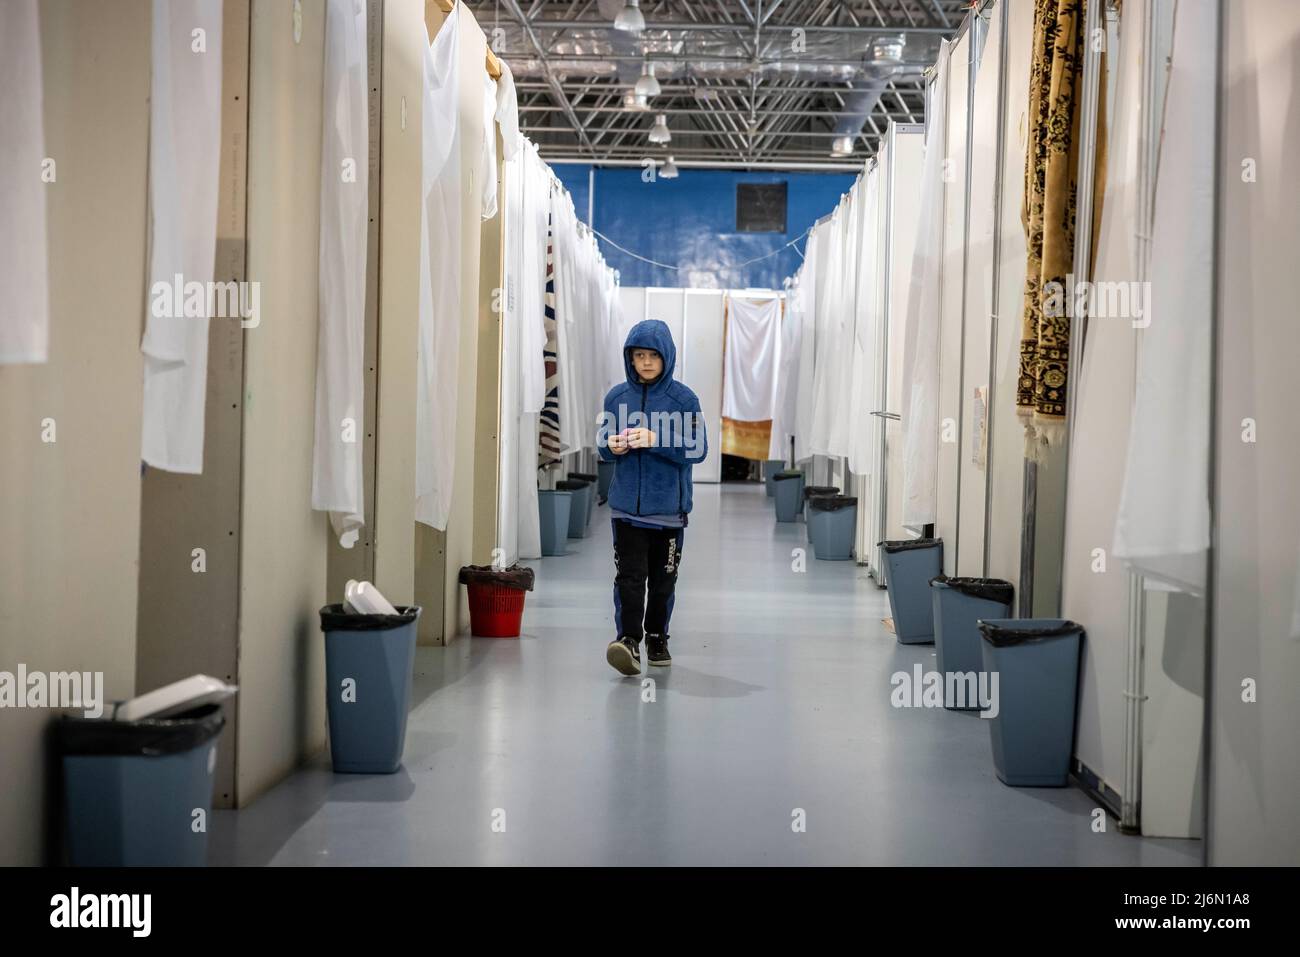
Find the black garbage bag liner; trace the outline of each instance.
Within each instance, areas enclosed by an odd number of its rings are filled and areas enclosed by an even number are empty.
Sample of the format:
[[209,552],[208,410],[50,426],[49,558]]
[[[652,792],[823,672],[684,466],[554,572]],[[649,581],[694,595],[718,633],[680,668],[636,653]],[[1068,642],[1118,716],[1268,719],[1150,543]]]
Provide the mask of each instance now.
[[1057,625],[1033,628],[1007,627],[980,620],[978,625],[984,640],[997,647],[1011,646],[1049,638],[1058,637],[1084,631],[1082,625],[1066,620]]
[[359,631],[386,630],[402,626],[416,620],[420,611],[419,606],[395,606],[398,614],[394,615],[380,614],[364,614],[345,611],[343,604],[331,604],[320,608],[321,631]]
[[815,495],[832,495],[839,494],[841,490],[837,487],[827,486],[805,486],[804,491],[805,500]]
[[783,470],[772,476],[774,481],[782,481],[794,479],[800,479],[804,477],[803,472],[796,470]]
[[460,584],[468,584],[472,582],[484,584],[493,584],[528,591],[533,590],[535,574],[533,569],[516,564],[504,569],[497,569],[492,566],[465,566],[459,569],[458,580]]
[[876,546],[883,547],[887,554],[915,549],[934,547],[942,545],[942,539],[934,538],[921,538],[919,539],[897,540],[889,540],[878,542]]
[[940,575],[931,579],[930,583],[942,582],[952,589],[969,596],[1010,605],[1013,599],[1014,587],[1010,582],[998,579],[971,577],[951,577]]
[[118,721],[65,715],[55,724],[55,738],[60,755],[81,756],[158,756],[189,751],[216,737],[226,723],[220,704],[209,703],[185,712],[163,718],[146,718],[135,721]]
[[588,483],[595,483],[599,480],[597,474],[570,472],[568,478],[571,480],[584,481]]
[[567,480],[561,480],[556,482],[556,490],[561,491],[580,491],[590,486],[592,482],[581,480],[569,479]]
[[857,497],[834,494],[836,495],[820,495],[808,499],[808,507],[817,511],[832,512],[841,510],[852,506],[856,506],[858,501]]

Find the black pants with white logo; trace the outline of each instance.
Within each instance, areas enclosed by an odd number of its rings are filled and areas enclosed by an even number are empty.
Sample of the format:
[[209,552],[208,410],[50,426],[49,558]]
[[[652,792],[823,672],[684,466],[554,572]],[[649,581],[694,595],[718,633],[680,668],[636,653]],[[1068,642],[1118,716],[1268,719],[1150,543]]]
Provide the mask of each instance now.
[[674,602],[675,588],[684,537],[684,528],[641,528],[617,518],[612,520],[616,571],[614,587],[615,624],[618,638],[630,637],[640,641],[646,634],[667,635]]

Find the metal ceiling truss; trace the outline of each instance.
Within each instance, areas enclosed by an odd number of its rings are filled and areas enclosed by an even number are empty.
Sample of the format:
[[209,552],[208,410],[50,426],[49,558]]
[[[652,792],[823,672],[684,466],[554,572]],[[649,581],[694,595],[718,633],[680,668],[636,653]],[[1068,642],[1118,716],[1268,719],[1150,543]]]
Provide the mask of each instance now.
[[[854,168],[877,150],[890,122],[916,123],[925,120],[924,68],[934,61],[939,39],[955,34],[970,6],[970,0],[640,0],[647,29],[638,36],[613,30],[613,19],[625,0],[465,0],[498,53],[514,70],[524,130],[548,159],[631,165],[672,155],[684,166]],[[645,111],[627,110],[623,99],[645,62],[654,63],[662,90]],[[652,145],[646,136],[660,113],[666,115],[674,139],[667,147]],[[831,141],[847,136],[857,147],[851,156],[832,156]]]

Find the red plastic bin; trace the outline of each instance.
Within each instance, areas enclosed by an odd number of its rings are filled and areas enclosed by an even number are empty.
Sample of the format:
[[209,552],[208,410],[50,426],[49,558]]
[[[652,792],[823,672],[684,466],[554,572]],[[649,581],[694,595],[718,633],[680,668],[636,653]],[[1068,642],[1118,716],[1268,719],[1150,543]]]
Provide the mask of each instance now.
[[524,589],[490,583],[469,581],[467,585],[472,635],[480,637],[503,638],[519,638],[521,631],[521,625],[526,593]]

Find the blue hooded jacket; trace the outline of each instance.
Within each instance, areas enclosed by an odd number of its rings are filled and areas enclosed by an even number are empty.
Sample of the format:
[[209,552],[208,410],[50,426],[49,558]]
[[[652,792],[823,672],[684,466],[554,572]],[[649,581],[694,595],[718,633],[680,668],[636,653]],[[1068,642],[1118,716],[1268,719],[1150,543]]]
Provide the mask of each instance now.
[[[624,347],[624,364],[628,381],[612,388],[604,399],[604,413],[596,442],[602,460],[618,463],[608,498],[611,508],[633,515],[688,514],[692,508],[692,466],[707,457],[707,435],[699,401],[692,389],[673,379],[676,351],[668,325],[656,319],[638,322],[629,332]],[[657,437],[656,448],[630,449],[622,456],[615,455],[608,447],[608,437],[627,428],[648,427]],[[654,349],[663,359],[663,373],[653,383],[642,383],[631,361],[631,351],[637,348]]]

